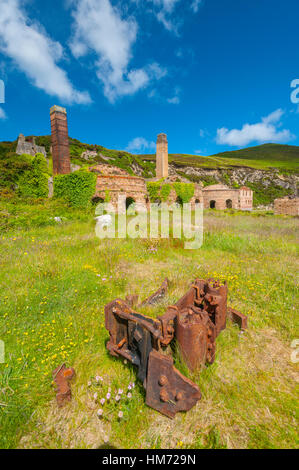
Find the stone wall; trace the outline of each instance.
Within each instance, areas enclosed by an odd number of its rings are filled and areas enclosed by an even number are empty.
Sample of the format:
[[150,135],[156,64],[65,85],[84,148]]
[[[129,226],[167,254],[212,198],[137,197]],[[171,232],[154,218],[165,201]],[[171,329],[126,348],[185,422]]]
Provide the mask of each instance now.
[[43,154],[46,159],[47,155],[45,147],[36,145],[35,142],[35,138],[33,137],[31,141],[26,141],[24,134],[20,134],[18,138],[16,153],[19,155],[26,154],[34,156],[38,153],[39,153]]
[[118,167],[113,166],[108,164],[99,164],[97,165],[89,168],[89,170],[98,174],[108,176],[113,175],[126,176],[130,176],[128,172]]
[[277,215],[284,215],[299,216],[299,198],[295,198],[291,199],[286,197],[287,198],[275,199],[274,204],[274,213]]

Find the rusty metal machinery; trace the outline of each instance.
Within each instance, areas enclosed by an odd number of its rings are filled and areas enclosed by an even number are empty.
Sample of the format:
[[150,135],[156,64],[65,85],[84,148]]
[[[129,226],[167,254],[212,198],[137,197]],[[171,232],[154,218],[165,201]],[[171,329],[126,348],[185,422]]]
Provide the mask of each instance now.
[[[146,404],[172,419],[178,411],[188,411],[200,400],[201,394],[198,386],[179,372],[173,365],[173,358],[165,352],[166,347],[175,339],[180,352],[189,369],[193,371],[199,370],[205,364],[211,364],[215,361],[216,339],[220,332],[226,328],[226,322],[227,316],[242,328],[247,328],[247,317],[236,310],[227,307],[227,285],[213,279],[205,280],[196,279],[186,294],[174,305],[169,306],[164,314],[155,319],[148,317],[137,312],[132,308],[138,302],[138,295],[128,296],[125,300],[117,299],[106,305],[105,310],[105,325],[111,336],[106,346],[112,356],[120,356],[128,360],[138,368],[138,376],[146,390]],[[149,298],[149,302],[142,302],[140,306],[157,302],[167,293],[168,283],[167,278],[158,291]]]

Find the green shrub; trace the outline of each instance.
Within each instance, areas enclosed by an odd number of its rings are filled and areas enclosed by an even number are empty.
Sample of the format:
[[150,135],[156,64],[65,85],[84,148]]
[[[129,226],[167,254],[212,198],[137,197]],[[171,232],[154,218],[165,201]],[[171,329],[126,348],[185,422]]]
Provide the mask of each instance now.
[[194,195],[195,188],[193,183],[185,183],[177,182],[173,184],[175,190],[178,197],[182,202],[183,203],[188,203]]
[[0,154],[0,188],[7,188],[11,190],[14,190],[19,178],[25,171],[30,169],[32,160],[32,156],[24,154],[22,155],[17,155],[14,153],[10,152],[6,154]]
[[68,202],[71,206],[80,207],[84,207],[88,206],[91,201],[91,199],[95,192],[96,180],[96,174],[94,173],[83,170],[79,170],[69,174],[63,175],[59,175],[55,176],[54,181],[54,198],[61,198]]
[[155,202],[160,196],[160,190],[161,184],[158,182],[148,182],[147,185],[147,189],[149,196],[149,198],[151,202]]
[[160,191],[160,195],[163,202],[166,202],[170,194],[171,190],[172,189],[170,184],[164,184],[161,189]]
[[44,198],[48,197],[48,185],[49,171],[46,160],[42,154],[36,154],[29,165],[29,168],[21,174],[19,178],[17,183],[18,187],[18,194],[23,197]]

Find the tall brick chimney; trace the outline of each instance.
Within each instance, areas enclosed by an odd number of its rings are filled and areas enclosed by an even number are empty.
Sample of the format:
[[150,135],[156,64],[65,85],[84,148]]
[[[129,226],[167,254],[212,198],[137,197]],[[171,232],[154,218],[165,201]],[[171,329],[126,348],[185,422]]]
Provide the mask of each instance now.
[[156,176],[157,178],[161,178],[168,177],[168,146],[167,135],[163,133],[162,133],[157,136],[156,156]]
[[54,105],[50,110],[51,127],[52,147],[53,169],[53,174],[67,174],[71,172],[70,163],[70,155],[68,137],[67,113],[65,108]]

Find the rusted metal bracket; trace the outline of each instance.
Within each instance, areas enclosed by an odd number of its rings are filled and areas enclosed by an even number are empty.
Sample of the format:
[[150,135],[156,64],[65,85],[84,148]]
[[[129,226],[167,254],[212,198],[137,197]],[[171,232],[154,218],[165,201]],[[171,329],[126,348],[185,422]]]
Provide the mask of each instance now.
[[75,370],[72,368],[66,368],[65,364],[62,365],[55,369],[52,374],[53,376],[53,380],[56,384],[56,400],[59,407],[63,406],[67,401],[71,401],[71,388],[69,383],[75,375]]
[[[193,407],[202,395],[197,385],[182,375],[173,365],[173,359],[167,353],[167,346],[175,339],[182,357],[191,371],[199,370],[205,364],[210,364],[214,362],[216,349],[216,339],[219,334],[226,326],[226,320],[228,316],[242,328],[247,328],[247,317],[233,309],[227,309],[227,284],[213,279],[206,280],[196,279],[187,292],[175,305],[169,306],[164,314],[156,319],[143,315],[133,310],[133,305],[137,303],[136,296],[128,296],[126,300],[117,299],[105,306],[105,325],[111,336],[106,346],[111,355],[124,357],[138,367],[138,376],[146,390],[146,403],[153,408],[172,419],[178,411],[187,411]],[[140,306],[157,302],[165,295],[168,287],[167,278],[158,291],[140,304]]]

